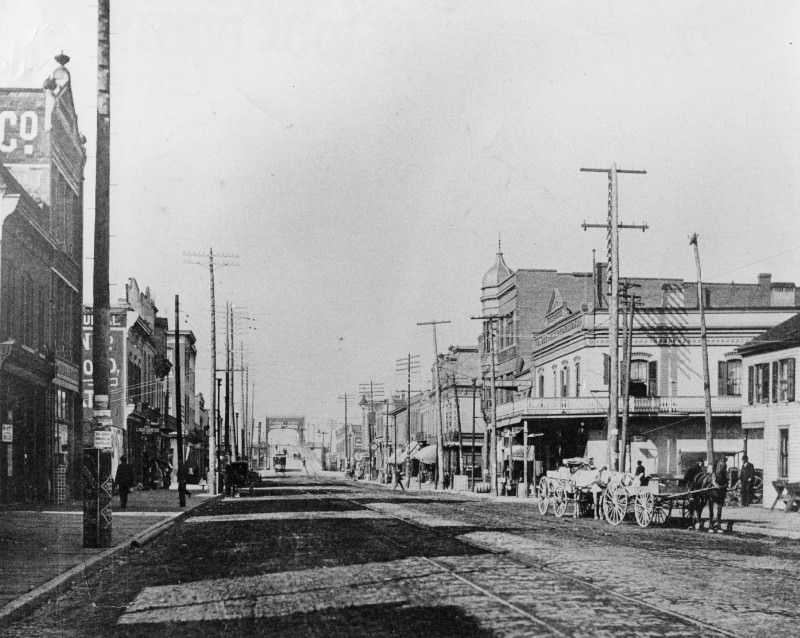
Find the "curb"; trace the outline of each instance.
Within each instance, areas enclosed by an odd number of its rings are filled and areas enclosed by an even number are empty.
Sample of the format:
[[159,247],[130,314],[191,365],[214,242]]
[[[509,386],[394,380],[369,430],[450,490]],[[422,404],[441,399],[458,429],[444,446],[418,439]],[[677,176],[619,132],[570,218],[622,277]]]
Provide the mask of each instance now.
[[41,585],[13,600],[0,609],[0,622],[4,623],[18,619],[26,615],[43,602],[43,598],[57,591],[68,588],[79,576],[91,568],[121,551],[130,548],[138,548],[155,538],[173,525],[187,516],[190,512],[208,502],[218,499],[222,495],[216,495],[193,505],[182,512],[165,513],[168,517],[164,520],[156,523],[135,535],[99,553],[76,565]]

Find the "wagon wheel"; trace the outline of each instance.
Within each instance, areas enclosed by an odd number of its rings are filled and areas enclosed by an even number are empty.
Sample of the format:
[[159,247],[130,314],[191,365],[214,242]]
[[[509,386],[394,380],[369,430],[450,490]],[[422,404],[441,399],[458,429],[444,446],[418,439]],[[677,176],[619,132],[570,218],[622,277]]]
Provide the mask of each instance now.
[[643,490],[636,494],[634,502],[634,511],[636,522],[641,527],[648,527],[653,520],[654,516],[654,508],[655,508],[653,495],[648,491]]
[[554,512],[557,517],[563,517],[566,511],[568,498],[566,490],[563,486],[559,485],[555,488],[555,493],[553,499]]
[[613,525],[619,525],[624,519],[627,512],[628,502],[628,496],[624,487],[615,483],[611,483],[606,489],[604,493],[603,506],[603,510],[606,520]]
[[546,477],[542,477],[539,482],[537,489],[537,503],[540,514],[546,515],[549,506],[548,491],[547,481]]
[[651,524],[662,526],[666,523],[670,516],[672,508],[672,501],[669,499],[655,499],[653,517]]

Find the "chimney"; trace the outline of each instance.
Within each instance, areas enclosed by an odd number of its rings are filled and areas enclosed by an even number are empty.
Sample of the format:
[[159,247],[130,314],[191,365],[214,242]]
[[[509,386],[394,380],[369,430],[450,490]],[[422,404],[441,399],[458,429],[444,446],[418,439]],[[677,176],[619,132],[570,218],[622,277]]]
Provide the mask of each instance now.
[[758,285],[760,286],[769,288],[771,285],[771,273],[760,273],[758,276]]

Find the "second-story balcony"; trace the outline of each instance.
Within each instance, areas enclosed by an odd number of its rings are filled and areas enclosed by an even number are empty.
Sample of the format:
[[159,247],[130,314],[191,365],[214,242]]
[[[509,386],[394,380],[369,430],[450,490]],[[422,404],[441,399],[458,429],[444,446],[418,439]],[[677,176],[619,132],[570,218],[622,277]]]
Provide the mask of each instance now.
[[[585,397],[557,397],[525,398],[498,405],[497,410],[498,424],[502,426],[525,417],[531,418],[569,416],[579,417],[584,416],[604,416],[608,410],[608,396],[604,394],[596,394]],[[629,397],[629,413],[633,415],[641,414],[656,415],[703,415],[705,410],[705,401],[703,396],[679,396],[657,397]],[[740,396],[715,396],[710,398],[712,414],[731,416],[741,414],[742,400]],[[620,414],[624,407],[620,398],[619,408]]]

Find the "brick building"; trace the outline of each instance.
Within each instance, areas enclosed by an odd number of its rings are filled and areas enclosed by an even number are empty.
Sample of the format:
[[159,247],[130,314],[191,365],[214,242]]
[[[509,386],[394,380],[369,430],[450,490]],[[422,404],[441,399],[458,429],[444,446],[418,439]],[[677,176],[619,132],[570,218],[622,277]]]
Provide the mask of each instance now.
[[41,89],[0,89],[0,417],[3,423],[0,444],[0,497],[1,501],[48,500],[55,502],[80,494],[82,437],[81,422],[81,305],[82,293],[84,140],[79,131],[66,64],[70,58],[62,54],[56,58],[59,65]]
[[[496,262],[484,277],[481,298],[485,315],[496,315],[494,345],[498,391],[498,434],[497,469],[508,471],[509,452],[520,446],[527,430],[535,459],[529,456],[529,478],[558,466],[568,456],[590,456],[603,465],[607,461],[606,434],[609,395],[608,308],[602,292],[606,281],[602,264],[594,273],[559,273],[549,270],[510,270],[499,252]],[[631,278],[638,299],[633,328],[627,461],[643,460],[648,472],[678,476],[692,461],[705,456],[704,405],[699,314],[696,282],[659,278]],[[741,422],[742,362],[736,348],[796,313],[800,300],[795,284],[774,282],[764,273],[755,284],[703,284],[711,377],[715,453],[730,455],[735,463],[744,446]],[[490,321],[485,322],[481,344],[484,379],[489,379],[491,358]],[[514,475],[521,475],[522,460],[513,460]],[[762,445],[754,432],[749,444],[754,450]],[[623,341],[623,312],[620,317],[620,346]]]

